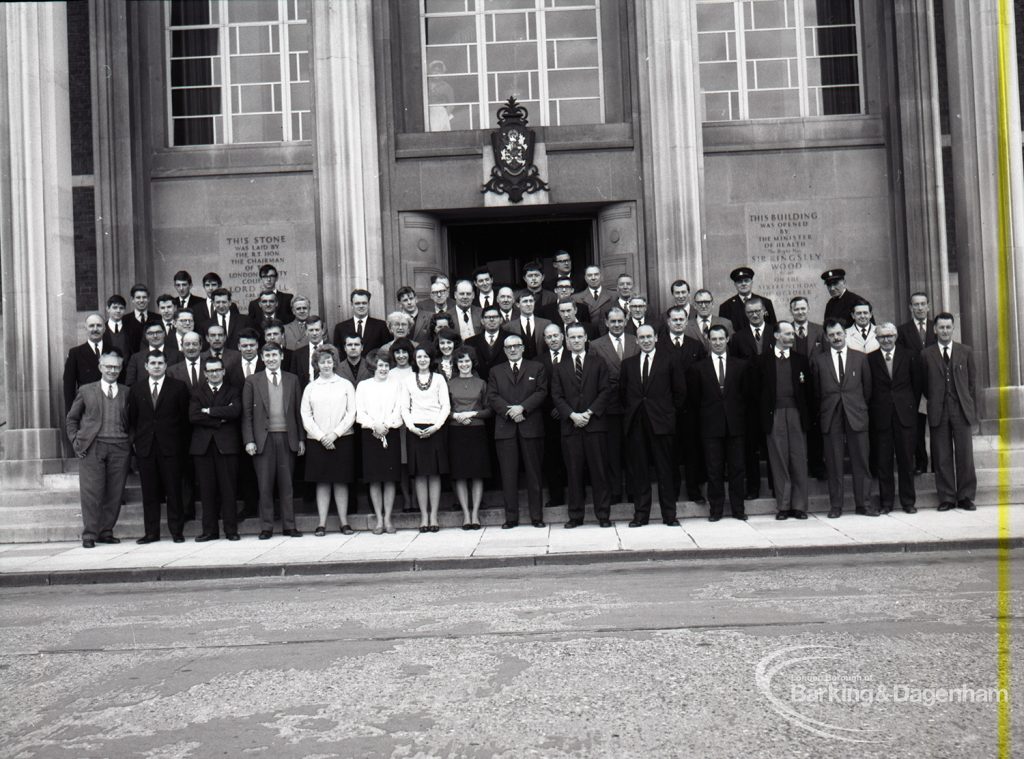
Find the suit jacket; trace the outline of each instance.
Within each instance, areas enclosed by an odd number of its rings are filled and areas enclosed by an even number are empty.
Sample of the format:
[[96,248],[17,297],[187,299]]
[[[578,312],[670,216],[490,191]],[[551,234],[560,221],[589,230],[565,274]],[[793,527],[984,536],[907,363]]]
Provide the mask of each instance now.
[[[380,347],[392,339],[392,335],[383,320],[368,316],[364,321],[363,328],[363,355],[367,355],[371,351]],[[339,322],[333,329],[333,343],[343,354],[344,344],[344,334],[355,334],[355,318],[351,318]]]
[[[127,366],[125,377],[125,383],[130,387],[140,380],[148,379],[148,374],[145,367],[151,349],[147,343],[146,347],[135,353],[126,362]],[[168,367],[182,360],[182,356],[179,352],[174,341],[166,340],[161,350],[164,354]]]
[[855,304],[865,299],[861,296],[847,289],[841,296],[830,298],[826,305],[823,318],[823,323],[831,318],[835,318],[841,321],[845,329],[852,325],[852,309]]
[[642,367],[641,360],[645,354],[641,353],[623,359],[619,379],[619,391],[624,413],[624,429],[628,430],[640,410],[646,411],[653,433],[659,435],[672,435],[675,431],[677,410],[683,409],[686,402],[686,381],[682,367],[672,356],[656,349],[646,388],[641,382]]
[[818,404],[821,429],[824,434],[830,432],[833,418],[837,408],[843,408],[849,428],[855,431],[867,431],[869,422],[868,405],[871,395],[871,371],[868,365],[867,355],[851,349],[847,350],[843,381],[841,385],[832,358],[833,351],[830,349],[811,357],[811,369],[816,398]]
[[715,362],[716,357],[712,354],[704,357],[690,366],[687,375],[688,391],[692,396],[690,400],[693,408],[697,409],[701,437],[720,438],[745,435],[747,420],[754,385],[752,365],[746,360],[730,356],[726,358],[725,386],[724,391],[719,384]]
[[139,321],[137,317],[137,313],[132,307],[126,312],[123,318],[126,321],[131,321],[141,329],[144,334],[146,324],[155,323],[161,323],[161,319],[158,313],[146,310],[143,321]]
[[[253,325],[253,323],[247,315],[242,315],[238,310],[235,304],[232,304],[228,319],[226,332],[227,336],[225,347],[233,350],[237,350],[238,338],[238,332]],[[214,322],[220,323],[218,319],[219,315],[215,313],[212,319],[207,318],[202,327],[202,333],[205,337],[206,329]]]
[[678,347],[674,344],[672,336],[667,333],[658,339],[656,346],[659,351],[664,350],[679,361],[684,372],[688,370],[690,366],[702,359],[707,353],[703,343],[698,339],[688,336],[684,331],[682,344]]
[[[189,417],[192,427],[189,451],[190,455],[205,455],[213,444],[221,454],[240,454],[242,450],[241,442],[240,421],[242,410],[242,401],[240,389],[224,381],[215,395],[207,382],[197,386],[191,393],[189,405]],[[209,408],[209,415],[202,412],[203,408]]]
[[749,324],[745,324],[732,335],[729,342],[729,354],[738,358],[754,360],[760,355],[770,350],[774,345],[773,326],[766,324],[762,325],[761,344],[761,351],[758,352],[755,339]]
[[[433,335],[430,330],[430,322],[434,315],[433,304],[431,303],[430,309],[420,308],[415,318],[413,327],[409,337],[417,344],[422,343],[431,344],[433,341]],[[455,317],[453,312],[449,310],[449,314],[454,322]]]
[[343,355],[340,366],[335,368],[335,373],[352,383],[354,388],[360,382],[373,376],[375,370],[366,359],[364,352],[364,357],[360,362],[357,373],[353,373],[351,364]]
[[[644,318],[644,326],[650,326],[654,328],[656,333],[656,335],[661,326],[660,320],[649,312]],[[627,313],[625,328],[625,333],[635,336],[637,328],[631,316]]]
[[[487,404],[495,413],[495,440],[512,439],[518,436],[524,438],[542,438],[544,434],[544,418],[543,407],[548,395],[548,375],[540,361],[523,359],[520,363],[518,377],[514,380],[510,364],[507,360],[492,367],[488,377]],[[520,423],[513,422],[506,416],[509,406],[520,405],[524,407],[525,419]]]
[[311,346],[307,344],[296,350],[291,353],[290,361],[286,367],[283,363],[281,367],[290,372],[298,377],[300,385],[300,390],[304,390],[306,386],[319,375],[319,370],[315,367],[311,370],[310,364]]
[[[558,311],[558,304],[556,300],[556,303],[545,306],[540,309],[535,309],[535,314],[555,323],[561,323],[561,318]],[[589,324],[592,319],[592,314],[588,305],[585,301],[581,302],[576,301],[573,295],[573,301],[576,305],[577,313],[577,319],[582,323]]]
[[[761,431],[766,435],[770,434],[773,427],[776,409],[777,374],[776,370],[778,359],[773,349],[762,354],[754,364],[757,374],[756,379],[759,415]],[[791,348],[788,361],[790,367],[796,405],[802,429],[805,434],[810,428],[811,418],[810,414],[813,407],[811,370],[809,357]]]
[[[262,453],[268,436],[269,410],[269,381],[265,372],[250,376],[245,382],[242,391],[242,440],[245,445],[252,443],[256,445],[258,454]],[[284,414],[287,430],[287,437],[290,449],[297,453],[304,434],[300,413],[301,394],[297,376],[282,370],[280,379],[283,397]]]
[[[704,335],[697,317],[694,310],[690,310],[693,318],[689,319],[684,330],[684,335],[700,341],[703,345],[705,350],[709,350],[709,341]],[[727,335],[732,335],[734,331],[733,324],[729,319],[718,316],[712,316],[710,319],[710,326],[720,325],[726,327],[727,331]]]
[[[188,370],[188,361],[184,357],[177,363],[168,367],[167,376],[185,383],[190,393],[193,388],[191,377]],[[198,383],[206,383],[206,375],[202,368],[202,360],[201,357],[197,365],[199,378]]]
[[[482,309],[476,303],[472,303],[469,310],[470,323],[474,334],[480,333],[483,329],[481,321]],[[461,330],[463,323],[463,311],[457,305],[451,313],[453,322],[453,329],[461,334]]]
[[[70,349],[64,365],[63,378],[63,388],[66,412],[70,409],[79,388],[87,384],[100,381],[102,377],[99,368],[99,360],[94,351],[91,344],[87,341]],[[101,342],[101,352],[108,350],[111,346],[105,334]]]
[[516,292],[515,300],[518,302],[520,295],[527,292],[531,292],[534,296],[535,300],[535,316],[541,308],[551,305],[557,302],[557,298],[553,291],[541,288],[538,292],[531,291],[527,288],[522,288]]
[[[977,425],[977,417],[975,404],[976,390],[976,374],[971,347],[953,341],[950,352],[950,374],[964,414],[969,424]],[[945,401],[945,366],[938,342],[926,347],[920,354],[925,384],[929,425],[934,427],[940,423],[941,414]]]
[[806,336],[802,338],[798,335],[795,339],[794,348],[793,350],[809,357],[824,350],[828,347],[825,340],[822,325],[809,321],[805,323],[806,331]]
[[176,295],[173,297],[175,309],[184,308],[192,311],[196,325],[198,326],[201,315],[206,313],[206,306],[204,298],[194,294],[190,294],[186,302],[183,305],[180,298]]
[[[238,362],[227,371],[225,375],[225,381],[238,389],[240,393],[245,381],[243,366],[243,360],[240,354]],[[261,357],[257,356],[255,373],[264,372],[265,366]]]
[[[284,292],[278,290],[276,293],[278,302],[277,318],[281,321],[286,324],[294,320],[294,316],[291,309],[293,294]],[[259,297],[252,299],[248,305],[247,311],[250,321],[257,323],[262,320],[263,315],[259,305]]]
[[926,339],[923,344],[915,320],[911,320],[902,324],[897,327],[897,344],[919,353],[926,347],[937,343],[937,337],[934,332],[934,322],[930,317],[926,323]]
[[[722,303],[719,309],[719,316],[728,318],[736,330],[740,331],[750,325],[745,313],[745,303],[737,293]],[[765,296],[753,293],[750,297],[757,297],[763,302],[766,311],[765,324],[774,325],[777,320],[772,301]]]
[[586,288],[575,293],[572,298],[578,305],[582,304],[587,306],[590,314],[590,321],[595,322],[599,322],[603,321],[607,310],[616,300],[616,295],[615,291],[603,286],[602,286],[598,297],[595,301],[589,288]]
[[904,428],[916,426],[917,413],[923,386],[923,379],[918,354],[910,349],[898,345],[893,352],[892,373],[890,378],[885,362],[883,349],[868,354],[868,364],[871,372],[872,388],[869,410],[870,425],[873,430],[888,430],[892,428],[894,416]]
[[[593,352],[600,356],[604,359],[609,371],[609,381],[615,389],[609,404],[607,414],[620,415],[624,412],[618,390],[621,362],[618,357],[610,334],[606,334],[588,344],[588,352]],[[639,350],[634,336],[623,334],[623,359],[636,354]]]
[[[134,319],[130,321],[122,320],[121,327],[117,334],[113,333],[108,326],[105,330],[103,339],[113,347],[117,347],[124,354],[125,364],[124,368],[125,372],[128,359],[135,353],[139,351],[143,338],[143,330]],[[122,371],[122,380],[125,375]]]
[[[551,323],[550,320],[542,318],[534,314],[533,319],[533,344],[525,346],[524,357],[533,359],[547,348],[543,338],[543,332],[545,327]],[[522,323],[520,314],[516,314],[518,316],[503,327],[510,334],[514,334],[524,337]]]
[[468,339],[464,343],[475,351],[478,358],[477,371],[482,380],[488,381],[490,369],[506,360],[503,346],[505,338],[510,334],[500,328],[493,347],[489,346],[483,332]]
[[[577,381],[573,356],[566,350],[566,357],[551,371],[551,394],[555,407],[558,411],[562,436],[602,433],[608,429],[605,413],[617,389],[608,379],[608,368],[603,358],[591,351],[587,351],[583,363],[582,381]],[[570,413],[588,411],[593,412],[590,422],[581,430],[570,419]]]
[[[102,425],[103,401],[101,382],[97,381],[82,386],[78,389],[66,416],[66,432],[75,452],[81,454],[87,451],[94,441]],[[125,430],[129,435],[129,443],[131,436],[131,428],[128,415],[128,387],[118,383],[118,391],[115,400],[119,405],[122,422]]]
[[128,396],[129,423],[132,430],[136,454],[143,457],[152,455],[169,456],[183,455],[187,447],[190,430],[188,420],[189,391],[184,382],[165,376],[155,408],[152,400],[151,387],[148,378],[138,382],[129,389]]
[[[225,378],[237,367],[241,367],[241,354],[236,350],[225,348],[222,352],[221,357],[224,363],[225,373]],[[212,350],[205,350],[200,354],[203,361],[212,354]]]

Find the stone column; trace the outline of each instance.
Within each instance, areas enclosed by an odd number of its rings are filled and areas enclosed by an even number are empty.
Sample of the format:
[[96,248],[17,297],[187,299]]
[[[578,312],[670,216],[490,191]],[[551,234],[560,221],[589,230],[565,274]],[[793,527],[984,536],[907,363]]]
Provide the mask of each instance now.
[[[1015,437],[1024,436],[1024,368],[1022,364],[1020,311],[1024,300],[1024,172],[1014,36],[1011,29],[1006,74],[1010,169],[1010,221],[1012,228],[1012,257],[1009,274],[1009,301],[1000,315],[994,290],[999,278],[999,217],[997,136],[999,132],[998,85],[998,0],[973,0],[968,4],[955,0],[944,0],[948,69],[950,73],[950,98],[951,124],[960,298],[963,340],[977,351],[982,417],[988,421],[998,418],[997,402],[1000,392],[1008,392]],[[1008,359],[1009,376],[1006,388],[999,388],[998,367],[1001,354]],[[992,425],[982,426],[987,431],[995,431]]]
[[6,363],[7,426],[0,432],[0,484],[10,486],[41,481],[41,459],[60,457],[63,405],[59,389],[65,347],[62,338],[64,318],[74,313],[73,244],[66,15],[65,3],[25,3],[0,4],[0,34],[4,43],[0,61],[0,263],[2,267],[4,359]]
[[[667,284],[682,275],[697,287],[705,278],[702,250],[702,204],[703,172],[702,115],[697,67],[696,4],[677,0],[643,0],[637,3],[638,27],[646,33],[646,52],[640,52],[641,109],[644,115],[644,164],[647,175],[645,198],[648,220],[653,220],[653,230],[648,230],[646,236],[650,296],[659,304],[668,297]],[[656,268],[650,263],[656,258]]]
[[347,314],[349,292],[355,287],[366,287],[373,295],[373,312],[382,318],[388,301],[384,293],[384,270],[382,241],[375,83],[373,64],[372,0],[319,0],[313,4],[316,141],[316,173],[318,196],[318,222],[326,317],[332,323]]
[[893,9],[896,35],[895,51],[899,85],[898,95],[903,201],[909,269],[908,292],[927,291],[936,306],[949,303],[948,252],[945,223],[945,207],[933,0],[897,0]]

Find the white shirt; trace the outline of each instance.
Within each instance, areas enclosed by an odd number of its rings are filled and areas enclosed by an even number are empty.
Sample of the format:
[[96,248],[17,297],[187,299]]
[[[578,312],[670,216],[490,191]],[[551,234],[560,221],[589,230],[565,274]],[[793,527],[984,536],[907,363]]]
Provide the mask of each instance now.
[[534,316],[532,315],[521,315],[521,326],[523,330],[523,334],[526,335],[529,326],[529,330],[530,334],[534,334],[535,332]]
[[[186,368],[186,373],[188,376],[188,382],[192,382],[191,378],[195,375],[197,382],[202,375],[201,364],[200,359],[191,360],[186,357],[185,362]],[[193,372],[193,366],[194,368],[194,375]]]
[[578,354],[571,354],[571,356],[574,372],[577,359],[585,366],[586,360],[586,350]]
[[150,389],[150,393],[152,394],[154,390],[154,384],[156,387],[156,394],[159,395],[162,390],[162,386],[164,377],[155,380],[151,378],[148,378],[148,382]]
[[841,351],[837,351],[833,348],[830,349],[834,369],[838,378],[839,376],[839,370],[838,357],[841,356],[843,362],[844,374],[849,365],[848,362],[848,348],[844,346],[844,347]]
[[101,379],[101,389],[104,396],[109,396],[112,388],[113,393],[113,397],[117,397],[119,390],[116,382],[111,384]]
[[766,326],[763,322],[761,325],[756,327],[751,324],[750,326],[751,334],[757,337],[756,333],[760,332],[760,337],[763,341],[765,334]]
[[123,322],[116,322],[112,320],[108,320],[107,325],[108,329],[113,333],[118,333],[123,327]]
[[561,358],[562,352],[561,349],[558,351],[549,351],[551,359],[553,365],[558,363]]
[[668,336],[673,345],[680,347],[682,346],[684,339],[684,333],[674,334],[669,332]]
[[300,406],[300,413],[308,438],[319,441],[330,431],[339,437],[351,434],[356,417],[355,390],[351,382],[333,373],[330,377],[321,376],[309,383],[304,390]]
[[450,399],[447,383],[442,375],[432,372],[429,387],[425,390],[420,389],[417,382],[418,373],[410,373],[410,375],[402,378],[401,416],[406,426],[410,428],[418,424],[443,425],[450,413]]
[[789,349],[782,349],[776,346],[774,350],[775,354],[777,358],[783,358],[788,359],[790,353]]
[[215,394],[218,392],[222,385],[217,385],[215,386],[211,384],[209,386],[212,392]]
[[[283,384],[282,378],[283,370],[279,368],[273,373],[276,374],[277,380],[278,386]],[[273,383],[272,372],[268,367],[264,371],[268,381],[268,383]]]
[[467,339],[475,334],[474,322],[471,309],[464,309],[460,306],[456,306],[456,320],[458,324],[459,333],[463,340]]
[[[719,354],[711,353],[711,358],[713,362],[713,365],[716,376],[718,378],[719,384],[723,384],[723,378],[721,374],[721,365],[725,366],[726,375],[728,372],[728,358],[727,353]],[[722,360],[722,364],[718,363],[720,358]]]
[[255,356],[249,360],[242,358],[243,377],[247,377],[255,374],[259,357]]
[[372,429],[375,424],[383,424],[392,430],[402,427],[401,403],[402,389],[399,376],[389,373],[387,379],[379,380],[375,376],[365,380],[357,385],[355,391],[356,421],[359,425],[367,429]]
[[649,366],[648,370],[649,372],[653,369],[653,365],[655,357],[656,349],[647,354],[644,354],[642,350],[640,353],[640,359],[641,375],[642,375],[645,358],[649,362]]

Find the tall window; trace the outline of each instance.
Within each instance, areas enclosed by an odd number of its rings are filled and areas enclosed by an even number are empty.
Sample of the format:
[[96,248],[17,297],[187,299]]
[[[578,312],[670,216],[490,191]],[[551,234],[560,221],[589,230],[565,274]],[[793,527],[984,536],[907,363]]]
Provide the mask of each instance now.
[[696,0],[700,73],[705,109],[705,121],[723,121],[766,118],[818,116],[861,113],[863,102],[857,0]]
[[172,146],[294,141],[311,139],[311,62],[310,0],[171,0],[167,5],[166,25],[168,65],[168,109]]
[[598,0],[421,0],[423,93],[426,131],[478,129],[490,126],[498,106],[512,94],[528,109],[532,125],[596,124],[605,122]]

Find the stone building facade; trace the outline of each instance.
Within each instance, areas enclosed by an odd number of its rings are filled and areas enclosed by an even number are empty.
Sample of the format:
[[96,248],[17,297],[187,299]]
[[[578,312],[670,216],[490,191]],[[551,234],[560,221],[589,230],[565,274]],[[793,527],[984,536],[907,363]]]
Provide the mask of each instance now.
[[[999,0],[227,0],[79,1],[1,5],[0,260],[6,366],[0,400],[7,426],[0,431],[0,473],[10,482],[33,481],[43,460],[60,456],[60,373],[67,348],[81,341],[84,316],[140,280],[156,295],[170,290],[173,271],[219,271],[240,302],[253,296],[259,263],[275,261],[285,290],[307,294],[330,323],[343,319],[352,287],[368,286],[377,316],[392,308],[397,287],[408,283],[424,294],[436,271],[465,275],[487,263],[500,281],[514,281],[522,262],[568,249],[577,271],[597,262],[609,281],[628,271],[656,309],[666,305],[674,278],[709,287],[720,301],[732,293],[728,271],[744,263],[756,270],[755,288],[772,296],[783,313],[791,295],[805,293],[818,320],[827,296],[817,274],[842,265],[852,289],[871,298],[878,316],[903,321],[910,292],[926,290],[935,310],[955,311],[963,340],[978,349],[986,429],[997,419],[999,356],[1008,357],[1009,416],[1024,418],[1019,319],[1000,320],[993,292],[998,266]],[[511,94],[526,104],[537,139],[534,161],[550,189],[516,202],[481,190],[494,162],[489,140],[498,105]],[[1009,143],[1009,221],[1013,230],[1008,312],[1017,315],[1024,292],[1019,232],[1024,228],[1020,104],[1011,7],[1006,96]]]

